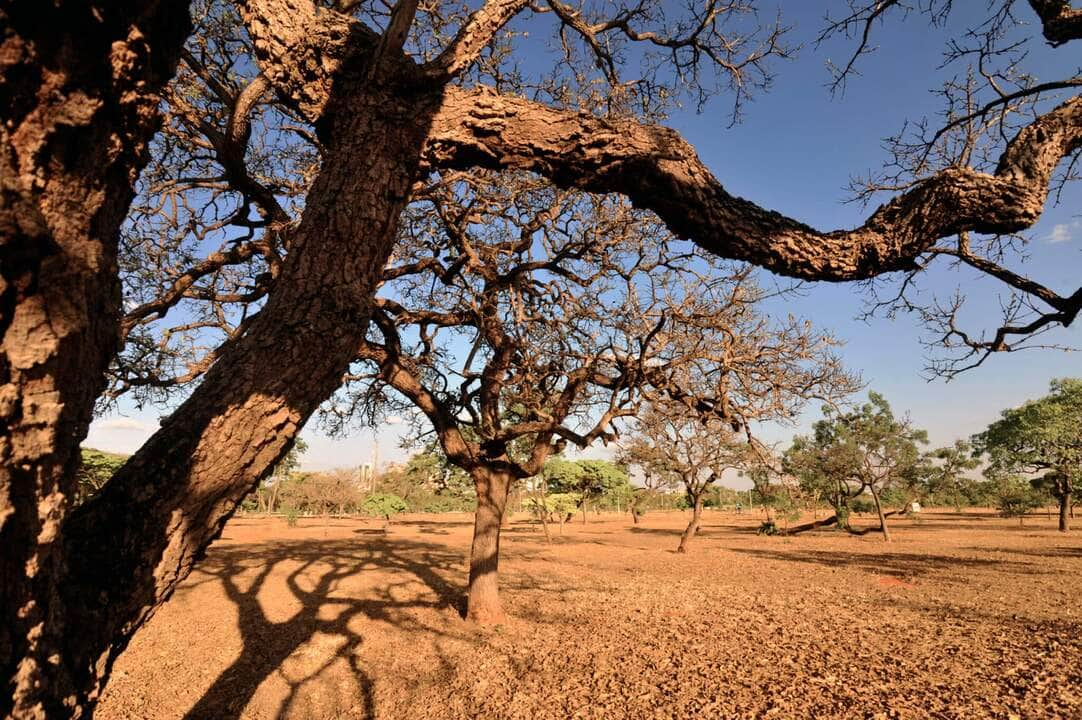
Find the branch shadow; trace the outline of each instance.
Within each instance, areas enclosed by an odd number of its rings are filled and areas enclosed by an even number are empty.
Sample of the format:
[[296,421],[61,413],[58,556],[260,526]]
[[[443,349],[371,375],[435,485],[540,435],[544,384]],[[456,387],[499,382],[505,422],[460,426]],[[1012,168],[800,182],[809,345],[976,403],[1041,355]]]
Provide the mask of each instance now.
[[749,555],[762,559],[793,563],[814,564],[834,568],[860,569],[873,574],[892,576],[898,578],[911,578],[938,573],[949,574],[960,567],[973,568],[985,567],[1028,575],[1046,574],[1036,563],[943,555],[892,553],[868,553],[804,550],[780,551],[749,548],[732,548],[733,552]]
[[[212,551],[197,572],[208,576],[199,583],[218,582],[236,608],[242,651],[229,667],[222,671],[197,703],[184,716],[185,720],[226,720],[240,717],[262,683],[276,672],[287,682],[288,692],[274,716],[280,719],[288,716],[301,690],[341,659],[347,660],[358,687],[364,718],[375,718],[372,680],[359,661],[358,651],[365,639],[350,623],[357,618],[384,621],[401,628],[445,636],[447,629],[424,626],[408,610],[421,607],[454,609],[461,615],[464,601],[463,588],[443,577],[456,575],[462,563],[461,554],[449,548],[428,543],[366,536],[363,542],[347,540],[304,540],[220,547]],[[289,680],[279,670],[290,656],[318,634],[327,635],[339,645],[320,666],[299,679]],[[281,583],[281,565],[289,566],[284,582],[288,594],[301,607],[288,619],[276,621],[267,616],[258,595],[269,587],[268,579]],[[339,594],[342,581],[358,573],[388,571],[400,578],[367,590],[361,599]],[[423,582],[425,592],[405,591],[405,586]],[[408,600],[395,599],[397,595],[413,598]]]

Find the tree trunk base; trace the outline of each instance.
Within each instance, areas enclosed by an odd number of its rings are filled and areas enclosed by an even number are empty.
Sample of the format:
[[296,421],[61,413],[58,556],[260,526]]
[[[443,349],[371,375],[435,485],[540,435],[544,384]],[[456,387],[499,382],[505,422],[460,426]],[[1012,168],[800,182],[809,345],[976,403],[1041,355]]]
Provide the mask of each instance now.
[[468,604],[468,608],[466,616],[466,620],[471,623],[480,626],[492,626],[506,623],[507,617],[498,599],[494,603],[490,602],[477,602],[471,600]]

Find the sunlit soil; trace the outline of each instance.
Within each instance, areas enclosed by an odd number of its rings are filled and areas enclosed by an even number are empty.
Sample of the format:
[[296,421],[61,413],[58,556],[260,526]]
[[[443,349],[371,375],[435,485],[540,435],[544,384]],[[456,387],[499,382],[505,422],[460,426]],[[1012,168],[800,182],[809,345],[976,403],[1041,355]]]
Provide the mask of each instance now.
[[591,516],[587,525],[572,521],[550,545],[524,514],[504,528],[501,565],[503,602],[513,620],[494,628],[475,628],[460,618],[471,526],[469,515],[405,515],[384,534],[376,521],[303,519],[292,529],[280,518],[235,518],[203,562],[121,656],[95,716],[101,720],[137,718],[882,718],[1082,718],[1082,530],[1063,536],[1045,515],[1027,517],[1025,527],[987,512],[925,513],[920,520],[895,520],[895,541],[888,545],[875,534],[855,537],[828,531],[787,538],[756,536],[760,515],[707,512],[700,535],[685,556],[674,553],[686,515],[654,512],[633,527],[629,516]]

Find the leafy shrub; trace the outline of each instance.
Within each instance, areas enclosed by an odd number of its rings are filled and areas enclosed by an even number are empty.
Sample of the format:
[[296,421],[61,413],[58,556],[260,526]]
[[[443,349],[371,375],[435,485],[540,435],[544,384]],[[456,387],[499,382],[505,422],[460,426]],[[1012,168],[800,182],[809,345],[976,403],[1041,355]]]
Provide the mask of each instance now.
[[285,508],[285,515],[288,528],[289,527],[295,527],[299,516],[299,509],[292,505]]
[[419,508],[421,512],[430,513],[461,512],[470,512],[476,509],[476,502],[475,498],[465,497],[456,497],[436,494],[431,496],[423,501]]
[[757,535],[763,535],[772,536],[780,534],[779,528],[774,520],[763,521],[757,530]]
[[1030,484],[1019,478],[1010,477],[997,480],[995,493],[994,495],[996,506],[1001,516],[1007,518],[1018,517],[1021,524],[1027,512],[1041,506],[1041,496],[1033,490]]
[[870,514],[877,513],[873,499],[862,497],[857,497],[849,500],[849,508],[851,513],[866,514]]
[[377,492],[368,496],[361,505],[362,512],[373,517],[382,517],[389,522],[393,515],[406,512],[409,508],[406,502],[399,496],[391,493]]

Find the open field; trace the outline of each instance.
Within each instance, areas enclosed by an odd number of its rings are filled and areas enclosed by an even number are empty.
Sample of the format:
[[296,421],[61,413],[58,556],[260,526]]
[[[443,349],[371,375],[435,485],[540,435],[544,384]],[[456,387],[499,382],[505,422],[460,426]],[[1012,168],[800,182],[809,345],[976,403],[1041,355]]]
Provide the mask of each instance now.
[[686,718],[744,717],[945,718],[1082,718],[1082,534],[1061,535],[1045,516],[1027,518],[1025,527],[986,513],[926,513],[920,521],[895,520],[896,538],[889,546],[873,533],[859,538],[830,532],[781,539],[754,535],[760,516],[705,512],[703,531],[686,556],[674,553],[685,514],[652,512],[633,528],[629,516],[594,518],[585,527],[573,521],[551,546],[522,514],[504,530],[501,568],[504,605],[515,620],[490,630],[472,627],[459,618],[472,520],[467,515],[407,515],[384,535],[375,521],[306,519],[292,529],[281,519],[235,518],[201,564],[119,658],[96,718]]

